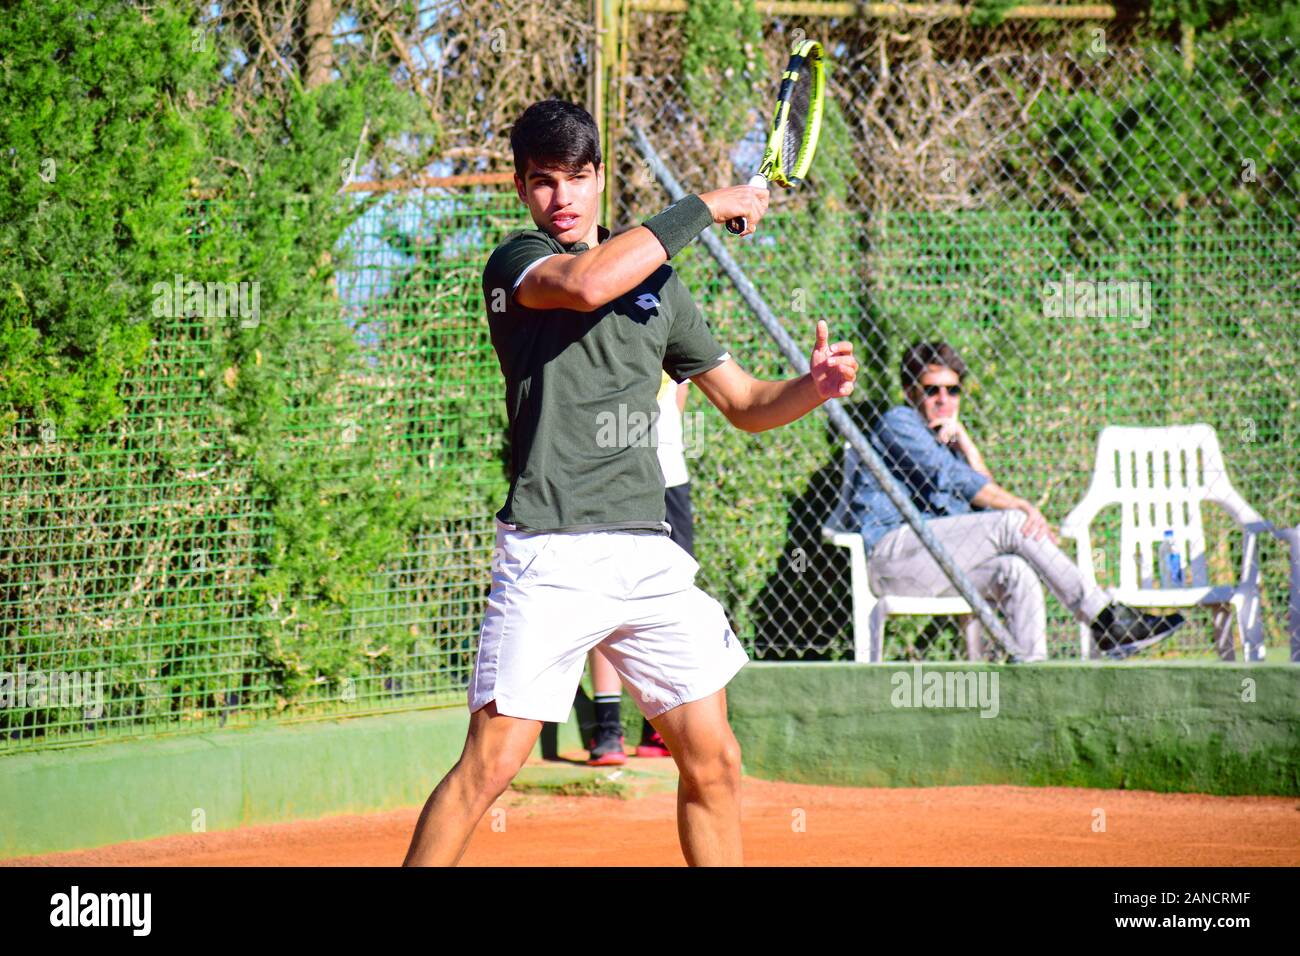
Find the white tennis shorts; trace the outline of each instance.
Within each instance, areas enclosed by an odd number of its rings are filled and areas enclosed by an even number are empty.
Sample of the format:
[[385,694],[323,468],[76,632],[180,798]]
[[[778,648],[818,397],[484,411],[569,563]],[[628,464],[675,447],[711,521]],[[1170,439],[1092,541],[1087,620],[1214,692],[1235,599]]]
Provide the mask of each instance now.
[[600,644],[647,718],[654,718],[681,704],[708,697],[724,687],[749,658],[729,626],[721,604],[693,585],[699,565],[666,535],[613,532],[569,533],[522,533],[498,521],[491,588],[468,696],[471,713],[495,700],[499,714],[558,723],[568,720],[588,652]]

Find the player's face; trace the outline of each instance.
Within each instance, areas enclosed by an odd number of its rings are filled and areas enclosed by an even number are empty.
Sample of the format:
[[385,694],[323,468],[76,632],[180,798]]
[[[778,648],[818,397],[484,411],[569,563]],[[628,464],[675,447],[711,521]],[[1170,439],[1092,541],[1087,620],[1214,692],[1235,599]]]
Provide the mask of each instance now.
[[921,413],[929,425],[940,419],[951,417],[958,414],[960,399],[959,395],[952,394],[951,389],[960,386],[960,376],[954,371],[942,366],[930,365],[909,391],[909,398]]
[[523,183],[516,174],[515,182],[518,193],[528,206],[534,222],[560,242],[566,244],[584,240],[595,231],[600,195],[604,188],[604,170],[597,172],[591,161],[577,171],[536,167],[530,159]]

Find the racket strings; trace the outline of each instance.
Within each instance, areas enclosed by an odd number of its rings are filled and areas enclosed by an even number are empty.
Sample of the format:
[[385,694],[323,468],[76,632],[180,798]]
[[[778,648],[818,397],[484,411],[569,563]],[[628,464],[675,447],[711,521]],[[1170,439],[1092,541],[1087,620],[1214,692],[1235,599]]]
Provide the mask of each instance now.
[[792,87],[783,138],[781,154],[781,168],[789,172],[794,172],[809,129],[809,118],[814,84],[811,64],[805,61],[799,70],[799,74]]

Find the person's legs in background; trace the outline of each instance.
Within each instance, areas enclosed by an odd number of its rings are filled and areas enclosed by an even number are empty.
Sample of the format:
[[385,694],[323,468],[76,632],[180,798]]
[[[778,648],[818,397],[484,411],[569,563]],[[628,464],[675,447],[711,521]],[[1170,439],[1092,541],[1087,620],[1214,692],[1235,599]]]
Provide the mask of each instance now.
[[665,492],[666,518],[670,526],[670,538],[694,558],[693,535],[693,512],[691,504],[691,485],[689,481],[682,484],[667,488]]
[[1003,616],[1015,646],[1007,649],[1013,660],[1020,662],[1037,662],[1047,660],[1046,625],[1046,610],[1042,585],[1032,567],[1018,555],[1003,555],[979,566],[970,577],[977,590],[989,600]]
[[[1015,660],[1041,660],[1046,658],[1045,636],[1030,635],[1030,626],[1045,627],[1045,615],[1034,607],[1042,605],[1041,580],[1078,621],[1091,624],[1101,649],[1129,651],[1162,639],[1184,622],[1181,615],[1162,616],[1139,614],[1124,605],[1114,604],[1103,590],[1085,582],[1075,563],[1050,540],[1036,540],[1021,533],[1025,515],[1019,511],[984,511],[929,520],[928,527],[986,599],[1016,609],[1007,613],[1009,628],[1014,613],[1024,631],[1012,634],[1018,647],[1008,649]],[[869,561],[869,579],[874,592],[910,596],[949,596],[957,593],[915,533],[905,525],[890,532],[874,546]],[[1018,563],[1007,563],[1007,557],[1014,557]]]
[[[1002,614],[1013,642],[1006,650],[1014,662],[1034,662],[1047,660],[1045,599],[1041,582],[1029,563],[1016,554],[998,553],[996,535],[992,533],[995,520],[991,516],[979,521],[963,520],[970,517],[938,519],[930,523],[980,595]],[[903,528],[881,540],[882,547],[873,552],[870,568],[873,585],[882,589],[882,593],[910,596],[944,596],[956,593],[946,576],[910,528]],[[942,533],[944,522],[963,521],[965,534],[959,539]]]
[[[694,559],[693,534],[693,514],[690,495],[691,486],[689,481],[665,489],[666,519],[670,526],[670,538]],[[663,736],[643,717],[641,739],[635,751],[638,757],[670,757],[671,753]]]
[[[1047,660],[1046,617],[1042,584],[1030,563],[1007,548],[1003,528],[1018,526],[1017,518],[1000,511],[934,519],[928,522],[931,530],[970,579],[979,594],[1001,611],[1015,646],[1006,649],[1013,660],[1023,662]],[[944,596],[957,594],[945,574],[910,527],[902,526],[883,537],[873,550],[868,564],[871,585],[881,593],[908,596]],[[1076,608],[1083,604],[1089,605],[1085,613],[1095,614],[1107,599],[1100,591],[1100,604],[1081,587],[1076,594],[1058,595]]]
[[590,754],[588,764],[594,766],[617,765],[626,763],[627,756],[624,747],[624,737],[620,714],[621,692],[622,682],[614,667],[597,646],[589,652],[589,657],[596,722],[593,738],[589,745]]
[[1095,586],[1086,583],[1076,563],[1049,539],[1026,536],[1022,530],[1026,516],[1020,511],[1002,511],[1003,520],[994,528],[998,550],[1005,554],[1014,554],[1022,558],[1080,622],[1090,624],[1098,647],[1110,656],[1122,657],[1166,638],[1186,621],[1182,614],[1159,615],[1145,614],[1125,605],[1112,602],[1108,594]]
[[[615,670],[597,646],[589,655],[596,715],[596,733],[589,747],[589,765],[621,764],[625,762],[624,739],[619,716],[621,697],[621,683]],[[694,558],[693,539],[693,516],[689,481],[666,489],[665,494],[666,518],[670,526],[670,538]],[[636,756],[644,758],[663,758],[671,756],[668,746],[659,732],[643,716],[640,741],[636,749]]]

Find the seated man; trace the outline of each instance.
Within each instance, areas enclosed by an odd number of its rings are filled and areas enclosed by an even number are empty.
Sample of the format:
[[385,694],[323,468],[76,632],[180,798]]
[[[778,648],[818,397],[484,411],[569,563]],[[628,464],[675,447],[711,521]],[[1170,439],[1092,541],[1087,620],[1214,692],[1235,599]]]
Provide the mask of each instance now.
[[[1043,581],[1079,621],[1090,624],[1097,647],[1110,656],[1122,657],[1165,638],[1184,622],[1181,615],[1148,615],[1112,601],[1104,591],[1086,583],[1075,564],[1058,546],[1058,538],[1036,506],[997,485],[978,450],[958,418],[962,381],[968,369],[956,352],[944,342],[915,343],[903,356],[900,376],[908,404],[893,407],[879,418],[867,437],[927,522],[932,532],[986,600],[1003,614],[1014,645],[1006,649],[1014,661],[1039,661],[1047,659]],[[853,482],[850,518],[859,528],[867,551],[869,584],[876,595],[953,596],[957,594],[945,574],[864,465],[859,464]]]

